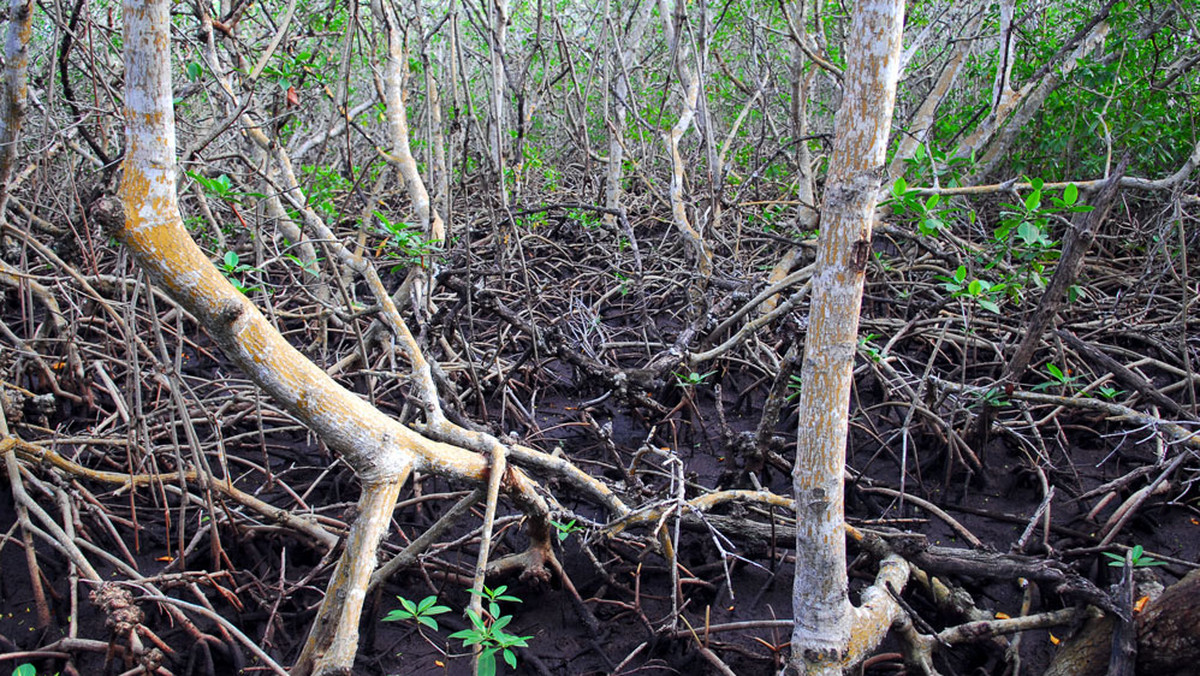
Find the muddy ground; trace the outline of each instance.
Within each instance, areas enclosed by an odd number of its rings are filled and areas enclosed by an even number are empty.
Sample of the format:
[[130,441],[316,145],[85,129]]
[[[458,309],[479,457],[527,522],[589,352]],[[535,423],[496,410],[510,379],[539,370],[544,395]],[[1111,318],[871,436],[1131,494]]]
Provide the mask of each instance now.
[[[1199,334],[1168,271],[1169,251],[1133,250],[1114,227],[1085,271],[1084,293],[1057,324],[1112,357],[1181,407],[1169,413],[1056,334],[1048,334],[1021,386],[987,401],[950,385],[987,387],[997,376],[1038,296],[1036,288],[995,315],[950,294],[940,276],[952,275],[960,253],[885,229],[877,236],[864,307],[848,457],[847,509],[851,525],[901,542],[1023,557],[1031,566],[1048,562],[1104,591],[1121,572],[1100,554],[1138,545],[1163,564],[1146,569],[1168,586],[1200,561],[1200,514],[1191,488],[1198,465],[1189,445],[1146,423],[1070,403],[1101,400],[1193,429],[1195,376],[1185,370]],[[650,214],[633,215],[628,230],[552,208],[542,220],[480,219],[438,259],[435,303],[412,320],[455,391],[449,410],[538,449],[559,454],[609,484],[632,505],[651,506],[671,500],[681,479],[689,499],[710,490],[757,487],[787,496],[795,444],[794,404],[786,400],[775,424],[761,424],[768,398],[792,394],[784,370],[805,327],[804,302],[693,372],[682,363],[644,378],[648,387],[621,389],[597,365],[636,374],[693,327],[687,350],[717,346],[741,324],[720,325],[766,286],[766,270],[793,246],[812,256],[806,233],[772,230],[735,208],[728,217],[746,226],[741,239],[718,242],[719,273],[699,281],[671,228]],[[353,517],[359,487],[353,475],[253,388],[169,302],[112,282],[97,287],[129,322],[163,357],[157,366],[133,359],[112,318],[68,280],[56,278],[74,313],[70,334],[41,344],[42,355],[65,359],[67,342],[83,352],[82,378],[53,363],[49,371],[6,345],[0,355],[14,434],[71,461],[68,466],[21,454],[23,489],[74,534],[102,578],[123,583],[144,613],[142,642],[164,652],[159,664],[173,674],[269,673],[241,641],[194,606],[206,604],[283,666],[295,660],[335,559],[305,535],[195,484],[169,480],[126,491],[81,470],[150,474],[195,467],[201,453],[211,471],[270,504],[311,518],[337,536]],[[704,645],[737,675],[775,674],[788,650],[793,545],[785,511],[738,502],[683,520],[678,550],[679,615],[673,615],[670,568],[649,528],[604,533],[610,515],[550,476],[542,482],[568,528],[557,552],[575,593],[558,576],[491,579],[521,601],[501,604],[512,634],[530,637],[513,674],[720,673],[699,647]],[[28,660],[44,673],[115,674],[138,668],[127,637],[116,636],[63,554],[20,528],[11,482],[0,484],[0,671]],[[356,674],[465,674],[471,662],[451,632],[463,628],[482,504],[367,602]],[[981,617],[1015,617],[1088,603],[1088,595],[1010,574],[930,570],[971,595],[975,614],[951,612],[916,583],[903,596],[922,634]],[[288,271],[265,265],[255,295],[293,342],[328,368],[360,350],[356,337],[370,330],[370,314],[322,324],[304,315],[306,295],[288,293]],[[1073,628],[1061,627],[937,650],[934,665],[944,674],[1041,674]],[[405,487],[380,559],[391,558],[473,488],[422,475]],[[368,365],[337,366],[338,380],[402,419],[412,419],[401,368],[389,350],[372,345]],[[133,277],[120,253],[97,241],[58,243],[65,261]],[[439,630],[380,619],[405,599],[432,596],[454,610],[438,617]],[[45,311],[5,286],[3,322],[25,336],[44,322]],[[502,505],[494,557],[524,549],[519,512]],[[867,674],[903,673],[900,645],[893,638],[860,671]],[[852,546],[851,580],[858,587],[873,579],[876,561]],[[147,584],[182,602],[189,628],[148,597]],[[41,623],[29,572],[36,559],[51,615]],[[155,373],[184,384],[185,406],[171,399]],[[411,268],[400,265],[386,273],[396,289]],[[512,315],[543,332],[533,340]],[[1062,400],[1021,399],[1023,391]]]

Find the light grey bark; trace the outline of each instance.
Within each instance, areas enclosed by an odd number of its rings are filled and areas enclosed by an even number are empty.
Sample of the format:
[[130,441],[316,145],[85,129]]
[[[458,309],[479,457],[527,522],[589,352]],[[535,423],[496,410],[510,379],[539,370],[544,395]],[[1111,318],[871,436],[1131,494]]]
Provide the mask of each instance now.
[[883,624],[873,611],[853,608],[848,599],[843,484],[849,400],[865,271],[871,250],[872,224],[886,153],[898,77],[904,5],[901,0],[859,3],[855,7],[847,47],[843,100],[835,121],[835,136],[824,199],[818,254],[812,286],[813,297],[805,348],[799,409],[798,449],[792,482],[797,506],[796,567],[793,592],[793,633],[789,672],[799,674],[839,674],[854,653],[853,644],[860,645],[885,632],[890,620]]

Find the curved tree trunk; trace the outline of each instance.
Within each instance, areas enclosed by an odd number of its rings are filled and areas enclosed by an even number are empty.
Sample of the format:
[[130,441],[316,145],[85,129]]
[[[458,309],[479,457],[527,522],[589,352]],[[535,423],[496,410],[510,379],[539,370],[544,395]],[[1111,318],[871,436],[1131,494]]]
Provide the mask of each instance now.
[[[348,534],[346,551],[336,569],[299,663],[292,674],[350,674],[357,648],[358,626],[365,591],[375,564],[375,549],[386,529],[401,486],[414,469],[482,481],[488,476],[490,464],[485,457],[455,445],[430,440],[387,416],[341,386],[289,344],[246,297],[235,289],[194,244],[182,223],[176,196],[176,143],[170,67],[170,0],[126,0],[124,7],[126,149],[119,203],[103,197],[93,205],[93,213],[123,244],[153,282],[168,291],[205,328],[230,359],[350,465],[364,483],[359,515]],[[516,469],[506,474],[508,484],[538,500],[522,475]]]
[[872,221],[884,163],[898,77],[904,2],[894,1],[856,5],[847,52],[843,101],[835,122],[835,137],[822,213],[818,254],[812,288],[813,297],[804,357],[799,412],[800,425],[793,485],[797,508],[797,559],[793,595],[794,624],[790,668],[797,674],[840,674],[853,642],[861,644],[866,634],[879,635],[874,619],[859,618],[847,598],[846,548],[844,528],[843,480],[850,391],[865,270],[871,250]]

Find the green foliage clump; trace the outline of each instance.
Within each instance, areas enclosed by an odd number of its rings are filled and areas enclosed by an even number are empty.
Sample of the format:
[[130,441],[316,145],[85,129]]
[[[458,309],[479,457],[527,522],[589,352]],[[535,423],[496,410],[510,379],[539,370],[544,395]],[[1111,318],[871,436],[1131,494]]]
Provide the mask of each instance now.
[[[487,604],[482,613],[469,609],[465,612],[472,626],[450,634],[448,638],[461,640],[464,648],[479,646],[478,673],[482,676],[494,676],[497,672],[497,654],[511,668],[517,668],[516,647],[527,647],[530,636],[517,636],[504,630],[513,621],[513,616],[501,614],[500,602],[510,602],[521,603],[521,599],[507,593],[507,586],[502,585],[493,589],[485,586],[481,592],[469,590],[471,594],[479,596]],[[434,616],[450,612],[450,607],[437,604],[437,597],[431,595],[416,603],[398,595],[401,606],[384,616],[383,621],[399,621],[410,620],[436,631],[440,628]],[[573,521],[568,524],[560,524],[560,539],[577,529]]]

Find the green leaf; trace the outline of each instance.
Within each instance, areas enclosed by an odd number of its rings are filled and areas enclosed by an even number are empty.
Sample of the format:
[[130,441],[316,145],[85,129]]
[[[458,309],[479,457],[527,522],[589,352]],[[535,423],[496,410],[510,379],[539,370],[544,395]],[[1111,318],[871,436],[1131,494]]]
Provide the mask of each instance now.
[[478,664],[478,676],[494,676],[496,672],[496,668],[495,655],[496,649],[492,648],[484,651],[480,654]]
[[[1062,370],[1054,364],[1048,364],[1046,368],[1049,373],[1059,381],[1065,381],[1066,377]],[[1136,559],[1136,553],[1135,556]]]
[[217,192],[217,187],[213,181],[213,180],[197,172],[192,172],[188,171],[187,175],[199,183],[203,190],[209,192]]
[[420,611],[427,615],[435,615],[450,612],[451,608],[440,605],[432,605],[437,601],[436,596],[431,596],[424,599],[418,607]]
[[979,296],[982,290],[982,284],[980,280],[976,279],[977,280],[973,280],[968,284],[967,289],[968,294],[972,296]]
[[464,647],[482,643],[485,638],[475,631],[471,630],[461,630],[449,635],[449,638],[463,640]]
[[1000,310],[999,306],[992,300],[985,298],[976,299],[980,306],[992,313],[999,314]]
[[1069,206],[1075,204],[1078,198],[1078,187],[1072,183],[1065,188],[1063,194],[1063,202]]
[[895,197],[902,197],[905,193],[907,189],[907,183],[903,177],[898,177],[893,185],[892,192]]
[[192,62],[187,65],[187,78],[193,82],[199,80],[203,72],[202,66],[198,63]]
[[486,625],[478,613],[473,610],[469,609],[467,611],[468,617],[474,626],[481,631],[486,631]]
[[935,208],[940,201],[940,195],[934,194],[929,197],[925,204],[926,210],[931,210]]
[[1018,227],[1018,234],[1027,245],[1035,244],[1040,238],[1041,232],[1037,226],[1030,222],[1024,220]]
[[961,284],[965,280],[967,272],[966,267],[960,264],[956,270],[953,278],[955,282]]
[[519,647],[528,647],[528,640],[532,638],[532,636],[516,636],[505,634],[502,642],[505,646],[510,647],[514,646]]
[[12,672],[12,676],[37,676],[36,668],[31,664],[25,663],[16,667]]
[[239,263],[239,257],[237,253],[233,251],[227,251],[223,258],[223,261],[226,268],[232,269],[236,269]]
[[430,617],[422,616],[417,618],[418,622],[431,628],[432,630],[436,631],[440,628],[436,620]]
[[505,661],[511,668],[515,669],[517,666],[517,660],[514,652],[510,650],[506,649],[502,653],[503,657]]

